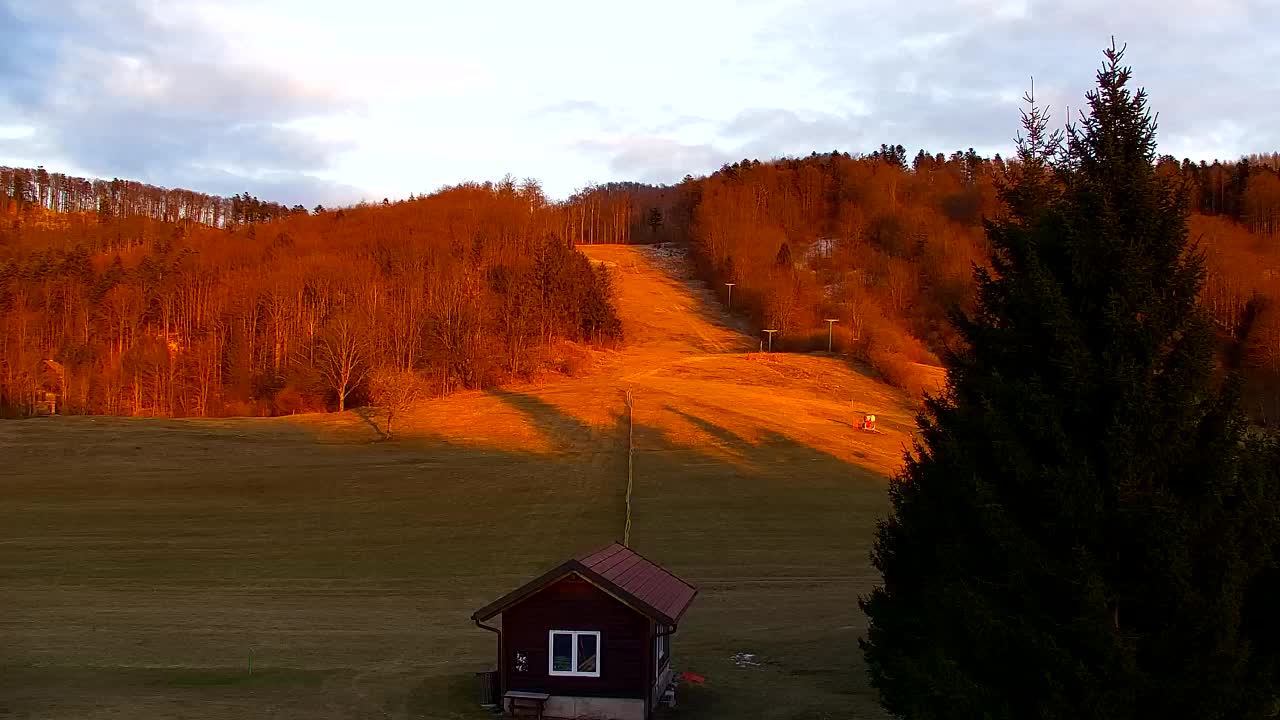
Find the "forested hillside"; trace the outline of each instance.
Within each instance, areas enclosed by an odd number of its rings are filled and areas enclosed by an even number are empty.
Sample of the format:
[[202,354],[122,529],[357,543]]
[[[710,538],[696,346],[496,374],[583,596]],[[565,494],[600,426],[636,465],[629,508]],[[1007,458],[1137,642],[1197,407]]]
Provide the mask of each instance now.
[[11,186],[0,202],[0,412],[27,415],[46,391],[61,392],[62,412],[176,416],[283,413],[342,408],[363,400],[376,373],[411,369],[430,393],[487,385],[574,361],[576,351],[562,342],[612,343],[621,335],[606,278],[565,240],[570,219],[562,208],[547,203],[537,186],[508,183],[458,186],[409,202],[309,214],[300,209],[271,219],[224,214],[231,204],[204,198],[223,214],[168,210],[165,192],[141,186],[138,196],[160,198],[142,210],[129,202],[50,204],[44,191]]
[[[415,370],[433,392],[484,386],[568,362],[559,341],[612,342],[620,335],[606,279],[569,248],[577,243],[687,242],[701,274],[731,305],[757,329],[776,329],[775,350],[826,349],[828,319],[834,319],[834,350],[870,365],[895,385],[918,391],[943,348],[956,340],[947,318],[950,307],[968,307],[973,295],[972,267],[986,262],[983,219],[1001,216],[996,184],[1012,167],[970,151],[941,155],[886,145],[864,157],[837,152],[769,162],[745,160],[673,186],[614,183],[586,188],[563,202],[549,202],[535,182],[464,185],[404,202],[333,210],[282,207],[247,196],[221,198],[121,181],[90,181],[32,170],[0,169],[0,409],[9,414],[28,413],[45,388],[64,387],[66,412],[179,415],[278,413],[340,407],[366,399],[369,375],[384,368]],[[1161,158],[1158,171],[1182,178],[1188,194],[1192,232],[1208,259],[1204,301],[1226,335],[1251,297],[1263,300],[1248,352],[1248,409],[1262,422],[1280,420],[1280,306],[1268,299],[1280,297],[1280,154],[1212,164]]]
[[[903,146],[885,147],[861,158],[838,152],[764,163],[745,159],[702,179],[689,178],[674,188],[645,189],[634,200],[632,236],[688,241],[695,250],[703,276],[729,300],[724,283],[734,283],[732,305],[761,329],[778,329],[774,349],[826,349],[828,318],[838,320],[833,333],[836,350],[868,362],[891,382],[915,390],[923,380],[917,363],[936,363],[939,351],[956,340],[947,320],[949,307],[967,307],[973,296],[972,266],[984,263],[987,250],[982,220],[1003,213],[995,192],[997,180],[1013,169],[1001,157],[982,158],[971,150],[946,156],[922,151],[910,160]],[[1255,155],[1236,163],[1194,163],[1163,157],[1158,169],[1185,182],[1192,235],[1207,256],[1209,275],[1203,299],[1225,335],[1233,329],[1245,302],[1257,294],[1263,301],[1246,358],[1249,382],[1247,408],[1259,419],[1274,424],[1280,417],[1280,309],[1265,299],[1280,296],[1280,155]]]
[[921,154],[908,172],[901,148],[888,148],[866,159],[834,154],[770,163],[746,162],[716,172],[695,190],[693,221],[689,233],[704,272],[714,283],[734,282],[735,304],[763,326],[779,330],[775,342],[785,348],[826,348],[826,318],[839,320],[834,331],[834,349],[865,359],[895,384],[911,388],[918,384],[916,363],[937,364],[936,351],[951,337],[945,317],[948,307],[966,304],[971,293],[972,264],[984,260],[982,218],[996,211],[990,163],[972,153],[955,155],[950,159]]

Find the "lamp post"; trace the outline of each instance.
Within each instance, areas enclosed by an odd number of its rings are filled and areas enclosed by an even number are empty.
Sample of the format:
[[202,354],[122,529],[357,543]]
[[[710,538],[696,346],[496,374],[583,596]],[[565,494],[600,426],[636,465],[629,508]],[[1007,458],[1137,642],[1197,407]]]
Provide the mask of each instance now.
[[825,319],[829,326],[828,341],[828,352],[831,353],[832,349],[832,340],[833,324],[839,321],[838,319]]
[[768,350],[771,354],[772,335],[779,331],[775,329],[767,329],[762,331],[768,334]]
[[728,290],[727,310],[731,312],[732,306],[732,287],[737,283],[724,283]]

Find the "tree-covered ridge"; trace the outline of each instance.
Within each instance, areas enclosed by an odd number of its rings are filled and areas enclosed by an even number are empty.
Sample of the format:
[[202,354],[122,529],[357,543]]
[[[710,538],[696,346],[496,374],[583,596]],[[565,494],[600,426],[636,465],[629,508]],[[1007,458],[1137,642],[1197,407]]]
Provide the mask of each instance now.
[[[536,231],[572,243],[680,242],[692,247],[700,276],[728,300],[724,283],[733,282],[733,312],[746,316],[755,329],[777,329],[776,349],[826,349],[828,318],[836,320],[832,343],[837,352],[870,364],[893,384],[918,391],[929,376],[917,363],[936,364],[945,348],[959,341],[947,318],[951,308],[971,309],[976,288],[969,269],[988,262],[989,247],[980,223],[1006,212],[995,183],[1020,160],[983,157],[971,149],[943,154],[886,144],[864,155],[834,152],[770,161],[742,160],[703,178],[688,177],[673,187],[618,182],[587,186],[561,203],[547,200],[535,180],[490,185],[521,196],[521,202],[477,206],[487,223],[519,223],[518,214],[536,208]],[[283,226],[320,227],[337,217],[337,209],[314,208],[314,214],[330,219],[301,220],[309,211],[261,202],[248,195],[220,198],[120,181],[89,181],[31,170],[0,170],[0,261],[52,263],[43,252],[85,253],[98,262],[177,230],[203,236],[202,226],[220,227],[268,245]],[[1152,160],[1159,175],[1186,188],[1192,236],[1206,252],[1207,278],[1200,297],[1224,338],[1250,297],[1262,297],[1246,356],[1246,408],[1260,423],[1280,423],[1280,306],[1265,299],[1280,298],[1280,243],[1274,242],[1280,210],[1280,160],[1264,153],[1233,163],[1194,163],[1163,156]],[[405,203],[384,202],[342,210],[400,218]],[[433,224],[416,232],[439,233]]]
[[621,335],[607,276],[563,239],[563,212],[545,201],[537,187],[502,183],[454,187],[410,202],[351,208],[310,216],[299,213],[271,222],[214,227],[183,219],[176,222],[135,215],[80,218],[68,223],[17,223],[0,253],[0,412],[29,413],[45,391],[61,392],[62,412],[183,416],[283,413],[349,406],[366,398],[371,375],[399,369],[417,373],[432,393],[486,385],[579,361],[581,353],[563,342],[611,343]]
[[65,225],[68,215],[89,215],[99,218],[139,217],[168,222],[189,221],[217,227],[282,219],[291,214],[308,212],[301,206],[287,207],[281,204],[260,200],[246,192],[229,198],[182,189],[169,189],[134,181],[91,179],[47,172],[42,166],[35,169],[0,167],[0,245],[4,240],[6,231],[12,232],[19,222]]
[[[919,151],[912,158],[902,146],[885,146],[862,157],[838,152],[765,162],[743,160],[702,179],[690,178],[651,201],[663,213],[667,238],[688,240],[696,251],[703,277],[723,292],[722,283],[734,282],[734,309],[749,316],[757,328],[778,328],[775,348],[826,349],[826,318],[838,319],[833,340],[838,350],[870,363],[893,383],[912,388],[914,362],[934,363],[946,347],[959,341],[947,319],[951,307],[970,309],[975,289],[970,268],[988,263],[989,248],[981,220],[1002,216],[1008,209],[996,190],[997,182],[1019,165],[1020,159],[984,158],[971,150],[942,155]],[[1245,302],[1255,295],[1280,298],[1280,249],[1275,218],[1280,217],[1280,176],[1273,156],[1254,156],[1237,163],[1194,164],[1164,157],[1151,160],[1158,175],[1185,189],[1191,209],[1190,232],[1206,253],[1208,279],[1200,296],[1220,331],[1228,335]],[[1248,410],[1261,422],[1280,423],[1280,311],[1264,302],[1247,352]]]

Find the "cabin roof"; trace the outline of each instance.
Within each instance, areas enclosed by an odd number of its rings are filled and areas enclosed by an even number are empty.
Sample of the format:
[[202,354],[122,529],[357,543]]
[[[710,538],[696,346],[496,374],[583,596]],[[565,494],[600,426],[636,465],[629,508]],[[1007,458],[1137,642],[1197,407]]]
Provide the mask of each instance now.
[[570,574],[577,574],[638,612],[662,624],[675,625],[698,593],[696,588],[630,549],[618,543],[613,544],[571,559],[472,614],[473,620],[483,621],[500,613]]

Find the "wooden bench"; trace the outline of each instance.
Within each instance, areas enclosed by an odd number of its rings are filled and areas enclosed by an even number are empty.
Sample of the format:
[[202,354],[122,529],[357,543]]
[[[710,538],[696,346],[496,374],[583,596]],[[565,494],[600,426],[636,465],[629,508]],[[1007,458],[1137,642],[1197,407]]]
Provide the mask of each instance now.
[[505,703],[510,714],[514,717],[520,717],[522,712],[527,711],[534,713],[530,716],[542,720],[544,706],[551,695],[544,693],[536,693],[517,691],[508,691],[504,696]]

